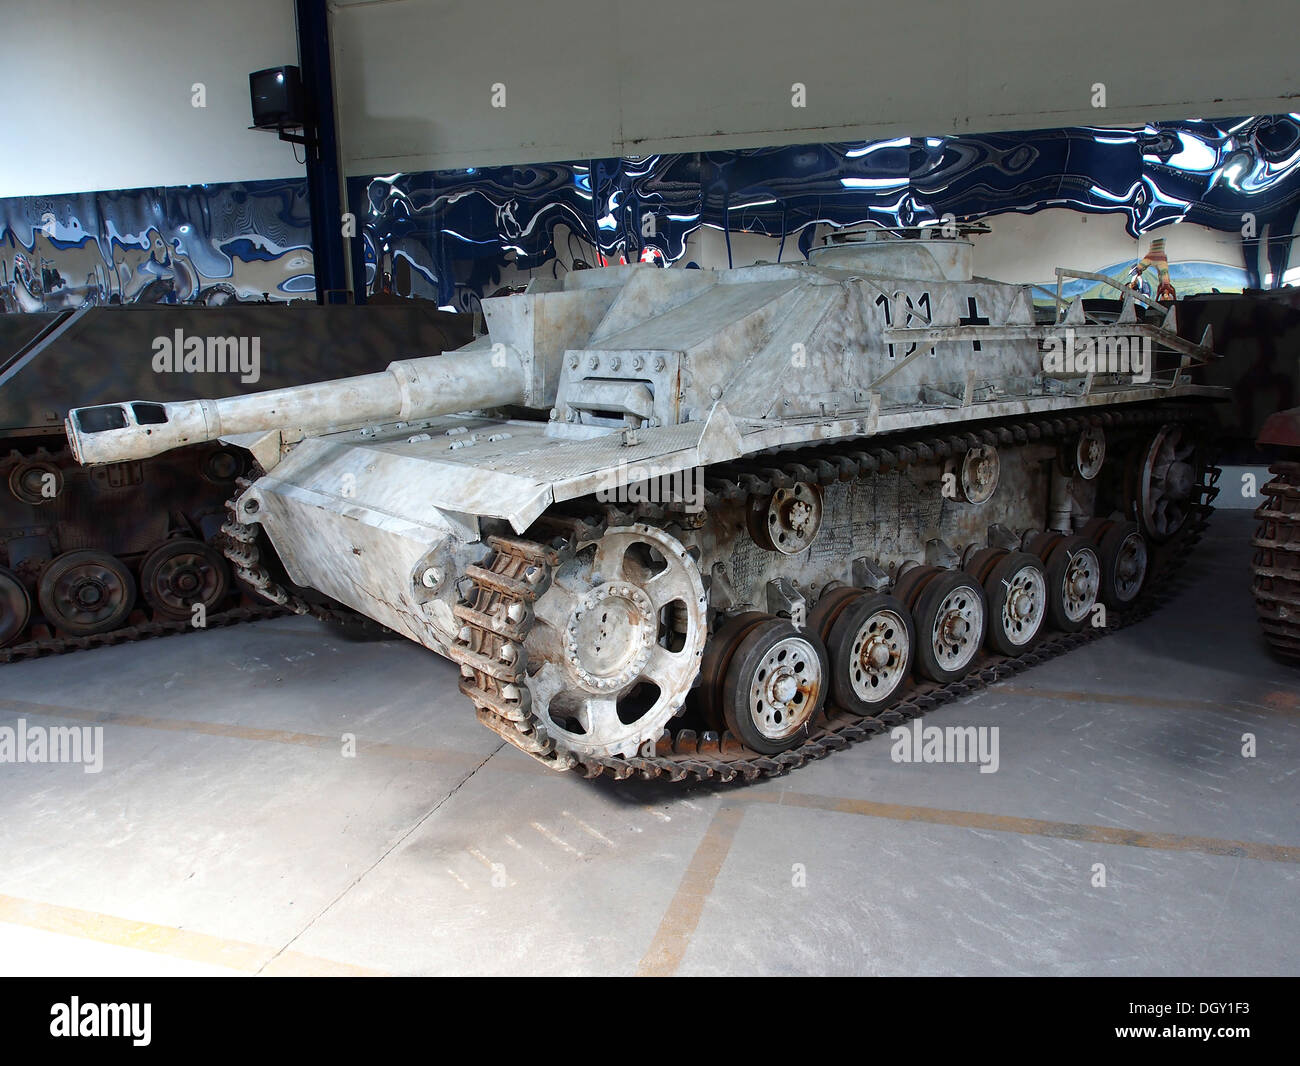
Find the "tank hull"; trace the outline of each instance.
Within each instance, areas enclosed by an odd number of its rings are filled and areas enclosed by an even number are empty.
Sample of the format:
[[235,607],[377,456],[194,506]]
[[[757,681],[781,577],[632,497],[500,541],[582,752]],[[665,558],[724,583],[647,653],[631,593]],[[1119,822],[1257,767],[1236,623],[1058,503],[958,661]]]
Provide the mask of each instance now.
[[[1206,408],[1222,392],[1196,383],[1197,367],[1214,358],[1209,339],[1179,336],[1174,313],[1125,289],[1103,319],[1061,295],[1066,270],[1044,309],[1030,289],[973,278],[964,240],[858,249],[844,242],[807,262],[706,272],[632,267],[582,272],[483,303],[490,335],[437,365],[475,367],[462,383],[431,390],[420,383],[433,366],[388,369],[411,386],[400,401],[381,375],[253,401],[240,439],[257,466],[230,507],[226,553],[241,580],[274,603],[324,616],[304,588],[452,659],[480,722],[551,768],[601,774],[737,779],[782,771],[865,734],[894,707],[960,689],[963,678],[1033,660],[1036,647],[1065,648],[1138,616],[1197,537],[1215,493]],[[109,458],[135,448],[149,423],[100,428],[70,419],[79,455]],[[336,407],[349,388],[360,396],[351,425],[339,425]],[[165,410],[170,432],[197,407]]]

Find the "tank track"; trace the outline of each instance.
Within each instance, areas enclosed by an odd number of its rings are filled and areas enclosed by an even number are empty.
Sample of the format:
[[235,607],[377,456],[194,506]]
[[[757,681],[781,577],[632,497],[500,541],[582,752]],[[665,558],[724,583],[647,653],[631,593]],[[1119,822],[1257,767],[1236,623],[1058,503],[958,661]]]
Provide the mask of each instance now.
[[1269,468],[1274,477],[1260,489],[1264,499],[1254,513],[1259,523],[1251,545],[1256,549],[1253,559],[1253,590],[1258,618],[1266,639],[1280,657],[1300,663],[1300,461],[1278,461]]
[[[160,620],[135,623],[105,633],[87,636],[42,638],[0,648],[0,664],[8,663],[90,649],[197,631],[187,620]],[[287,613],[278,606],[250,604],[232,608],[208,616],[206,628],[210,629],[281,616]]]
[[[876,715],[860,717],[827,705],[820,728],[801,745],[771,757],[752,752],[729,733],[664,730],[653,754],[627,758],[594,756],[560,749],[522,699],[522,664],[501,661],[506,645],[521,646],[530,624],[530,604],[547,585],[547,570],[558,563],[561,552],[553,545],[512,537],[488,537],[493,556],[468,572],[474,588],[454,610],[464,627],[449,656],[461,666],[460,690],[472,700],[480,723],[552,769],[576,769],[589,778],[602,777],[734,782],[784,774],[830,753],[889,730],[932,709],[1144,618],[1175,591],[1183,560],[1201,538],[1213,508],[1219,469],[1208,460],[1189,521],[1170,541],[1157,546],[1146,586],[1151,590],[1125,612],[1111,611],[1106,628],[1048,635],[1027,652],[1013,658],[984,651],[970,672],[950,684],[917,683],[900,702]],[[1090,426],[1134,428],[1171,421],[1207,423],[1204,404],[1161,405],[1017,421],[936,437],[925,433],[812,447],[725,464],[706,473],[706,509],[716,501],[769,493],[798,479],[824,484],[903,468],[914,462],[959,455],[979,444],[1013,445],[1064,438]],[[561,546],[597,538],[611,519],[594,511],[588,519],[549,515],[538,521],[561,533]],[[634,516],[614,512],[618,524],[649,520],[662,525],[671,517],[663,508],[641,507]]]
[[[104,633],[81,636],[61,636],[46,627],[29,623],[29,634],[38,629],[44,629],[49,635],[25,640],[0,648],[0,664],[4,664],[131,642],[192,632],[196,628],[187,620],[155,619],[135,622]],[[224,627],[283,615],[286,610],[274,604],[260,604],[249,602],[212,613],[207,617],[205,628]],[[8,476],[8,470],[17,462],[34,459],[50,461],[63,465],[72,465],[74,461],[69,450],[56,451],[40,448],[27,453],[13,450],[0,461],[0,483]]]

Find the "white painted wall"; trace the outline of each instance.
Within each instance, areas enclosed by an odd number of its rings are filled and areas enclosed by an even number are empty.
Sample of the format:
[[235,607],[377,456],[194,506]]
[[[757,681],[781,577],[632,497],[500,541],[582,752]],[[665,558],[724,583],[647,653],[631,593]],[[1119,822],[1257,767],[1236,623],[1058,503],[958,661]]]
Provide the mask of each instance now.
[[[1121,215],[1091,215],[1064,208],[1053,208],[1030,214],[1004,213],[985,220],[993,232],[975,238],[975,271],[981,275],[1009,283],[1033,283],[1053,279],[1056,266],[1096,271],[1125,259],[1136,261],[1148,250],[1153,239],[1162,238],[1171,264],[1196,260],[1242,269],[1241,237],[1234,231],[1225,233],[1190,223],[1175,223],[1152,230],[1136,240],[1126,232]],[[1152,272],[1147,279],[1154,286],[1156,276]]]
[[[1036,0],[907,0],[653,0],[550,0],[493,4],[455,0],[333,0],[333,38],[346,171],[359,174],[906,135],[931,135],[1290,111],[1300,90],[1300,65],[1294,61],[1294,0],[1254,0],[1244,4],[1189,0],[1172,6],[1128,0]],[[791,107],[791,85],[807,87],[807,107]],[[506,108],[492,107],[493,85],[506,86]],[[1106,87],[1106,108],[1091,106],[1096,82]]]
[[[654,0],[550,0],[492,5],[461,0],[335,0],[331,4],[341,136],[348,174],[879,137],[1286,111],[1300,92],[1300,64],[1293,63],[1294,9],[1289,0],[1226,5],[1219,0],[1187,0],[1173,8],[1128,1],[1002,0],[800,0]],[[248,71],[296,60],[293,0],[49,0],[9,2],[0,14],[8,102],[0,119],[0,197],[293,176],[302,172],[289,145],[249,130]],[[191,85],[207,85],[207,108],[191,107]],[[1095,82],[1106,83],[1107,108],[1089,105]],[[807,85],[807,107],[791,107],[791,85]],[[507,108],[490,106],[495,83],[506,86]]]
[[[277,178],[303,174],[290,146],[269,133],[251,131],[248,72],[297,61],[293,0],[34,0],[3,0],[0,21],[6,102],[0,113],[0,197]],[[198,81],[206,85],[206,108],[193,108],[191,86]]]

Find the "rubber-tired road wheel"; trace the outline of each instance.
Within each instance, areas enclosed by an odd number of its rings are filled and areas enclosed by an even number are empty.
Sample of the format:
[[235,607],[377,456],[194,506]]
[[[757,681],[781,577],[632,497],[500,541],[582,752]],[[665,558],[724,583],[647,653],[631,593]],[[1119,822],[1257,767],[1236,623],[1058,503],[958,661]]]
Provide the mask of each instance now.
[[73,550],[54,559],[41,574],[38,587],[38,602],[47,621],[67,634],[79,636],[108,632],[121,626],[128,619],[136,597],[136,582],[126,565],[111,555],[97,550]]
[[1144,536],[1136,522],[1116,522],[1104,531],[1097,544],[1097,551],[1101,566],[1100,598],[1108,607],[1119,609],[1129,606],[1140,596],[1149,567],[1150,552]]
[[1049,552],[1045,561],[1045,574],[1048,591],[1048,621],[1054,628],[1064,632],[1076,632],[1086,625],[1096,601],[1101,581],[1101,565],[1096,549],[1085,537],[1075,535],[1062,537]]
[[225,598],[230,589],[230,573],[225,560],[217,550],[199,540],[187,538],[173,538],[158,546],[146,556],[140,570],[140,582],[142,594],[157,616],[181,620],[189,620],[194,603],[202,603],[207,610],[212,610]]
[[7,568],[0,567],[0,648],[16,640],[24,631],[30,616],[30,597],[25,587],[16,575]]
[[724,619],[709,637],[702,657],[697,702],[708,728],[720,732],[726,728],[722,707],[725,678],[738,645],[751,630],[772,616],[756,611],[748,611]]
[[727,727],[746,747],[768,756],[790,749],[810,737],[814,721],[825,700],[829,673],[826,650],[819,638],[806,628],[800,632],[784,619],[772,618],[755,626],[737,647],[725,677],[723,711]]
[[963,676],[969,669],[984,639],[987,619],[987,607],[983,590],[974,578],[962,571],[950,570],[935,575],[920,594],[913,613],[916,641],[916,667],[922,676],[938,683],[947,683]]
[[831,695],[837,705],[847,711],[862,716],[876,713],[896,703],[903,694],[913,663],[915,640],[912,621],[904,605],[892,595],[863,593],[841,612],[831,628],[827,644],[831,667]]
[[986,641],[991,650],[1003,655],[1016,656],[1029,649],[1039,638],[1047,614],[1048,596],[1046,579],[1042,563],[1037,557],[1026,552],[1008,552],[994,564],[983,583],[988,609],[988,631]]

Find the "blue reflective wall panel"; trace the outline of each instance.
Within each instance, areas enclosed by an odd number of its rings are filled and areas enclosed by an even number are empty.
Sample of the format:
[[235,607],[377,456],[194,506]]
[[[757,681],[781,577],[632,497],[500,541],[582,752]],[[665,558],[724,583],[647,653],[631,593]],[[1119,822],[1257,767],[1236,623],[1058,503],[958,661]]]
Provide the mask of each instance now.
[[314,298],[314,277],[305,179],[283,180],[0,199],[0,303],[9,311],[55,310],[90,303],[206,303]]
[[[412,278],[401,289],[464,308],[496,286],[509,252],[520,270],[540,267],[556,255],[556,226],[562,224],[612,260],[657,255],[672,263],[683,257],[687,237],[702,225],[787,238],[781,255],[807,252],[815,223],[918,225],[950,213],[964,220],[1062,206],[1089,213],[1119,213],[1133,237],[1178,220],[1240,234],[1250,213],[1256,234],[1272,234],[1265,263],[1279,284],[1287,261],[1300,198],[1300,122],[1292,115],[1223,120],[1158,123],[1128,130],[1082,127],[999,134],[818,145],[389,175],[351,181],[350,202],[363,221],[368,285],[385,284],[384,269],[409,269]],[[1242,256],[1247,284],[1261,281],[1254,254]]]
[[[973,136],[920,138],[398,174],[351,179],[348,200],[358,218],[368,289],[386,287],[466,310],[499,286],[506,268],[535,269],[559,256],[567,264],[575,257],[682,260],[690,235],[702,226],[771,235],[782,258],[806,253],[817,223],[919,225],[950,214],[966,220],[1061,206],[1086,213],[1120,215],[1133,238],[1179,220],[1240,236],[1239,285],[1281,284],[1287,269],[1300,201],[1300,122],[1294,114],[1223,120],[1156,123],[1132,130],[1083,127]],[[89,302],[210,302],[311,297],[314,285],[305,179],[0,200],[0,300],[8,310],[54,309]],[[1196,277],[1213,277],[1214,264],[1195,264]]]

